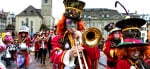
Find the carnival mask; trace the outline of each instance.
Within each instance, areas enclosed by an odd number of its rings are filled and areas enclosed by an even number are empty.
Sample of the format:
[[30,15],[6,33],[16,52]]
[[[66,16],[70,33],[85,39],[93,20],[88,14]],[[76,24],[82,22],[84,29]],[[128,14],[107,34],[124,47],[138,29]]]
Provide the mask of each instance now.
[[74,20],[70,19],[66,19],[66,27],[69,32],[73,33],[73,29],[77,29],[77,22]]
[[120,32],[116,31],[115,33],[114,31],[113,37],[114,35],[114,39],[118,39],[122,36],[120,36]]

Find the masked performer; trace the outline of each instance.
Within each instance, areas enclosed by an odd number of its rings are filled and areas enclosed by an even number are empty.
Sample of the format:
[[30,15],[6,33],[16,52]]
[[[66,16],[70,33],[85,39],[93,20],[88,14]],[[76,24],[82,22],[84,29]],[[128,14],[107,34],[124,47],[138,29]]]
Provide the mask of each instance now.
[[29,47],[31,47],[31,39],[30,39],[28,31],[29,31],[29,28],[25,26],[21,26],[19,30],[19,37],[18,35],[19,39],[18,37],[19,45],[19,52],[17,54],[17,62],[19,63],[20,56],[24,56],[25,57],[21,57],[25,59],[25,63],[24,61],[22,65],[16,64],[20,66],[18,67],[21,68],[23,67],[24,68],[28,68],[29,64],[29,53],[30,55],[29,51]]
[[6,66],[7,66],[11,65],[10,61],[13,59],[14,55],[13,54],[13,50],[12,52],[13,44],[12,46],[13,39],[10,33],[8,32],[7,32],[4,38],[4,42],[6,47],[6,57],[5,55]]
[[[84,2],[76,0],[66,0],[63,2],[65,5],[65,10],[66,8],[64,15],[63,15],[61,20],[59,21],[57,25],[57,29],[58,35],[53,38],[52,41],[52,51],[50,57],[51,60],[53,64],[53,69],[79,69],[80,65],[77,57],[77,53],[81,52],[85,52],[84,53],[88,68],[91,69],[97,69],[97,67],[98,63],[97,63],[100,56],[100,52],[98,48],[98,46],[92,47],[92,48],[87,46],[84,44],[79,44],[82,43],[81,36],[82,38],[82,30],[83,32],[85,28],[82,19],[81,21],[82,10],[85,4]],[[83,60],[83,56],[78,56],[82,59],[80,60]],[[85,69],[85,66],[83,62],[83,69]],[[80,52],[77,52],[78,51]]]
[[146,47],[148,44],[143,42],[141,39],[141,34],[140,30],[141,26],[142,26],[147,22],[143,19],[139,18],[130,18],[128,19],[122,20],[117,22],[116,25],[118,27],[122,29],[122,36],[123,38],[119,44],[118,43],[117,50],[117,56],[120,57],[118,60],[116,67],[116,69],[150,69],[148,65],[143,61],[144,52]]
[[121,39],[121,29],[120,29],[114,26],[116,25],[113,23],[109,23],[109,24],[105,26],[105,29],[108,33],[109,31],[109,34],[104,44],[103,45],[103,50],[107,57],[107,69],[115,69],[116,61],[117,63],[117,58],[115,54],[115,46],[119,45],[117,44],[120,43]]

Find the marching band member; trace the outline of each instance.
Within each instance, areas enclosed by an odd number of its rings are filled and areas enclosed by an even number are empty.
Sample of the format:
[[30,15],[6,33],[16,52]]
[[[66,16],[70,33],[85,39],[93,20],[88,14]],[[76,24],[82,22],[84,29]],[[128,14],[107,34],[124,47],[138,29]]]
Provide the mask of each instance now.
[[40,47],[40,45],[39,40],[40,36],[39,32],[36,32],[35,37],[33,39],[34,51],[35,55],[34,53],[35,60],[37,57],[39,60],[38,55]]
[[[30,39],[28,31],[29,31],[28,27],[24,26],[21,26],[19,30],[19,37],[18,35],[19,39],[18,37],[19,45],[19,52],[17,54],[17,62],[18,62],[20,58],[26,58],[25,59],[25,63],[24,61],[23,66],[22,64],[20,68],[24,67],[23,68],[25,67],[26,68],[28,68],[29,64],[29,60],[31,60],[29,58],[30,54],[28,49],[31,45],[30,42],[31,44],[31,39]],[[23,57],[21,57],[21,56],[22,56]]]
[[[66,9],[64,15],[63,15],[61,20],[58,22],[57,27],[57,31],[58,35],[53,38],[52,41],[52,50],[50,56],[50,60],[52,61],[53,65],[53,69],[79,69],[80,65],[79,64],[77,53],[77,48],[79,52],[84,52],[86,61],[87,61],[87,65],[89,69],[97,69],[98,67],[98,63],[97,63],[100,56],[100,52],[98,48],[98,46],[94,47],[91,48],[83,44],[81,44],[80,43],[82,43],[81,36],[82,38],[82,33],[85,29],[83,21],[81,19],[82,11],[85,5],[85,3],[81,1],[75,0],[64,0],[65,7]],[[85,65],[83,63],[83,69],[85,69]],[[81,56],[81,60],[83,60],[83,56]],[[78,43],[79,43],[79,44],[75,44]]]
[[47,51],[47,43],[48,41],[47,36],[45,31],[44,30],[41,34],[41,36],[39,40],[40,46],[39,53],[39,57],[41,60],[40,59],[41,64],[45,64],[45,62]]
[[29,31],[28,27],[24,26],[22,26],[19,31],[19,43],[24,43],[29,47],[31,46],[30,42],[31,44],[31,39],[30,39],[28,31]]
[[140,30],[141,26],[142,26],[147,22],[143,19],[139,18],[127,18],[129,19],[125,19],[117,22],[116,25],[117,27],[121,28],[122,32],[122,37],[124,38],[122,38],[120,43],[117,46],[117,52],[116,52],[118,57],[121,57],[118,60],[116,67],[116,69],[150,69],[150,65],[149,67],[147,63],[145,63],[144,59],[143,61],[144,52],[147,45],[148,47],[148,43],[144,43],[141,39],[141,34]]
[[115,54],[115,46],[119,45],[117,44],[120,43],[121,39],[121,29],[120,29],[116,27],[115,28],[115,23],[109,23],[109,24],[105,26],[105,29],[108,33],[109,31],[109,34],[104,44],[103,45],[103,50],[107,57],[107,69],[115,69],[115,66],[117,62],[117,58]]

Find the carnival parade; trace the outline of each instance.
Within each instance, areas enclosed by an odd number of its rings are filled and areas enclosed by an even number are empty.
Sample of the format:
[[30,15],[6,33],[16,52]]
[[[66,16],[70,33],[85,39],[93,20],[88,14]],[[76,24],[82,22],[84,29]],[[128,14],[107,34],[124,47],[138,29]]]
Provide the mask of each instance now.
[[[150,25],[149,21],[135,14],[131,15],[131,14],[120,1],[115,1],[114,6],[116,9],[118,5],[126,12],[121,14],[116,11],[118,10],[111,10],[111,15],[108,14],[109,9],[100,9],[102,10],[94,9],[84,9],[87,3],[82,0],[61,0],[64,7],[64,12],[61,17],[56,24],[51,16],[49,16],[52,11],[48,9],[51,5],[51,0],[42,0],[42,9],[37,9],[30,5],[30,6],[16,16],[16,18],[11,18],[5,17],[4,11],[0,12],[0,41],[0,69],[150,69],[150,30],[149,32]],[[3,26],[2,22],[9,22],[8,26]],[[96,17],[97,14],[102,14],[98,17]],[[53,22],[54,24],[49,24],[49,22]],[[12,24],[10,24],[9,20],[12,21]],[[146,33],[142,31],[145,29]],[[97,22],[102,24],[96,24]],[[106,19],[111,18],[112,20]],[[8,20],[9,21],[5,21],[5,19]],[[16,22],[14,25],[13,22]],[[94,13],[98,11],[98,13]]]

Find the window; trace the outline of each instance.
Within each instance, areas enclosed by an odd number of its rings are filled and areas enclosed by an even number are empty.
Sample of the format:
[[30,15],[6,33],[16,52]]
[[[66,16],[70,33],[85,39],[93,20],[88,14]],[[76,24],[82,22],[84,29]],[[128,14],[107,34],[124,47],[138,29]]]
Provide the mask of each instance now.
[[29,19],[27,17],[26,19],[26,25],[28,28],[28,23]]
[[22,23],[22,26],[24,26],[24,21],[20,22]]
[[102,18],[104,18],[104,15],[101,15]]
[[33,33],[33,21],[31,21],[31,33]]
[[110,17],[108,13],[106,16],[107,18]]
[[48,0],[44,0],[45,3],[48,3]]

